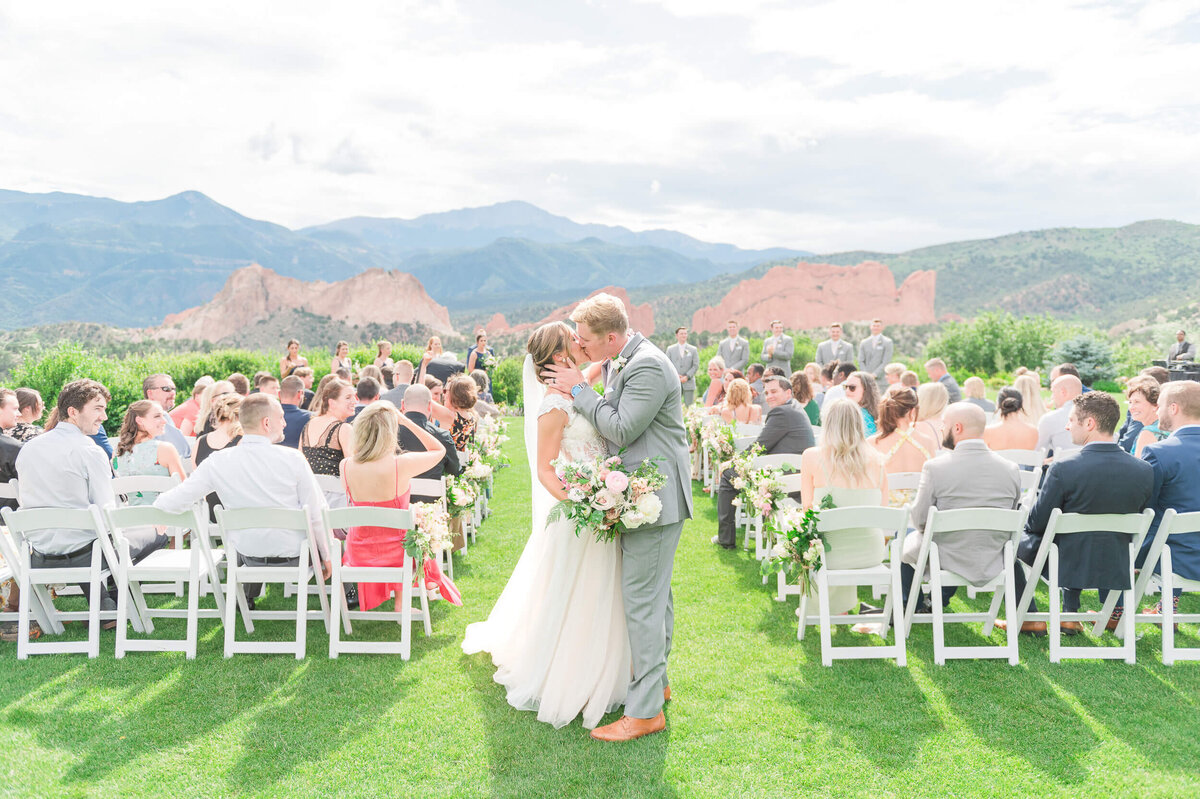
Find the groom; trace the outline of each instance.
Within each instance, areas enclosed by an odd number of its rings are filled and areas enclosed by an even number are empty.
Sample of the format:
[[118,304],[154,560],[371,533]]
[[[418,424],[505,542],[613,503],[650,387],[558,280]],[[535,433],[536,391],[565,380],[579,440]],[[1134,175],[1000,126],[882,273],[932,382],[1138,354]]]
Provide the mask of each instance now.
[[657,465],[668,481],[659,494],[663,506],[657,525],[634,528],[619,537],[623,555],[622,592],[632,655],[633,678],[625,701],[625,715],[618,721],[594,730],[591,737],[607,741],[627,741],[665,729],[663,703],[670,695],[666,666],[673,630],[673,602],[670,584],[674,557],[685,519],[691,518],[690,468],[677,373],[664,353],[638,333],[631,332],[625,306],[616,298],[602,292],[582,302],[569,317],[577,326],[577,340],[590,361],[603,363],[604,397],[598,396],[575,366],[551,366],[545,374],[552,389],[572,398],[576,409],[588,418],[606,441],[610,455],[622,451],[623,464],[632,471],[644,460],[658,457]]

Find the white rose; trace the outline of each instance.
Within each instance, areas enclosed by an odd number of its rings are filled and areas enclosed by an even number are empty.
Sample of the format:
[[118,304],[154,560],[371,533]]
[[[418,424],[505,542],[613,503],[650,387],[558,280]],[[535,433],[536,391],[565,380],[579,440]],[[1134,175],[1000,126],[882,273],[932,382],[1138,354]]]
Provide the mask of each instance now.
[[568,499],[573,502],[582,502],[585,498],[585,494],[583,490],[578,488],[573,488],[568,493]]
[[612,491],[605,489],[598,492],[594,495],[591,503],[593,507],[602,510],[608,510],[612,508],[617,504],[618,498]]
[[621,516],[621,520],[626,528],[633,529],[643,525],[646,521],[644,517],[636,508],[629,509]]
[[656,494],[650,493],[639,498],[636,504],[636,508],[639,513],[645,517],[647,521],[652,523],[658,519],[663,507],[661,500]]

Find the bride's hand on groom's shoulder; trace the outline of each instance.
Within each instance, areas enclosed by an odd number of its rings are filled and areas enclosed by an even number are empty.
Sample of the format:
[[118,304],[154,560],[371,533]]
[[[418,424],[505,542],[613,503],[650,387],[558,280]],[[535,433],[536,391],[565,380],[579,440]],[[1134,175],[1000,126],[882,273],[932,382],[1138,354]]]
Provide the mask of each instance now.
[[541,376],[546,383],[547,389],[558,393],[570,398],[572,387],[580,383],[587,383],[586,379],[574,363],[569,361],[564,365],[551,364],[544,369]]

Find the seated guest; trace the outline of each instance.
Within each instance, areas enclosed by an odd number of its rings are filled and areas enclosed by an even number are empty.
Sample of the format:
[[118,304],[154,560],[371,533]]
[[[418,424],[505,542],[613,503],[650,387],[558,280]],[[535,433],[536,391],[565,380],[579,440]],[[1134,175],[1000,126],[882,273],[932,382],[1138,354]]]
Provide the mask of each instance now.
[[329,372],[336,374],[339,370],[344,369],[349,373],[353,372],[354,366],[353,362],[349,356],[349,343],[345,341],[338,341],[335,347],[335,352],[331,361]]
[[45,412],[45,407],[40,393],[36,389],[22,387],[15,390],[15,394],[18,404],[18,415],[15,425],[6,433],[19,442],[23,443],[42,433],[43,429],[38,426]]
[[1022,404],[1021,419],[1026,422],[1036,427],[1048,411],[1042,397],[1040,380],[1036,373],[1029,372],[1015,377],[1014,386],[1020,393],[1022,397]]
[[380,368],[383,379],[383,382],[381,386],[381,391],[388,391],[394,388],[394,365],[388,365]]
[[751,389],[746,380],[738,378],[731,381],[728,386],[726,397],[720,412],[720,416],[725,423],[739,422],[757,424],[761,419],[761,412],[757,405],[753,404],[751,397]]
[[[56,425],[23,445],[16,461],[19,483],[19,504],[22,509],[39,508],[87,509],[90,505],[113,507],[116,503],[108,459],[93,439],[107,418],[106,409],[111,395],[103,385],[93,380],[79,379],[64,386],[57,398]],[[90,566],[92,545],[96,535],[95,530],[73,529],[50,529],[31,532],[28,536],[32,549],[31,568],[72,568]],[[150,528],[148,539],[130,541],[134,563],[164,545],[168,539]],[[116,587],[110,584],[101,596],[101,610],[116,610]],[[105,629],[115,629],[115,620],[102,624]],[[81,585],[85,598],[90,597],[87,585]]]
[[[365,408],[354,426],[354,456],[341,461],[341,469],[349,507],[405,508],[410,507],[410,481],[435,465],[443,456],[443,444],[424,428],[398,413],[390,403],[376,403]],[[342,563],[348,566],[403,566],[405,531],[373,526],[361,526],[348,528]],[[361,608],[369,610],[381,604],[394,594],[397,610],[401,609],[401,593],[404,586],[399,583],[361,583],[358,587],[358,600]],[[436,587],[442,598],[455,605],[463,604],[457,588],[441,571],[436,558],[425,558],[423,578],[427,587]],[[398,429],[400,425],[421,444],[421,450],[397,454]]]
[[703,402],[704,407],[717,408],[723,400],[725,390],[723,378],[725,367],[724,361],[718,356],[714,356],[708,363],[706,372],[711,382],[706,390]]
[[219,380],[208,386],[201,395],[196,421],[190,428],[186,420],[181,431],[186,436],[198,437],[210,431],[213,425],[212,408],[216,399],[224,395],[236,393],[230,381]]
[[459,375],[451,378],[443,393],[446,405],[439,405],[435,399],[431,409],[431,416],[442,428],[448,430],[458,450],[463,451],[474,438],[477,418],[473,410],[476,403],[476,384],[467,376]]
[[392,357],[392,345],[390,341],[380,339],[377,343],[377,352],[373,364],[376,368],[381,369],[386,366],[390,366],[394,364]]
[[961,391],[955,379],[950,375],[944,362],[941,358],[933,358],[926,362],[925,368],[930,380],[941,384],[947,389],[950,404],[962,400]]
[[502,413],[495,403],[492,394],[488,389],[489,385],[487,373],[477,369],[471,372],[468,376],[475,382],[478,391],[475,411],[481,416],[501,417]]
[[[843,383],[856,370],[853,362],[831,361],[826,367],[830,375],[830,384],[825,393],[825,403],[828,404],[845,397]],[[821,407],[824,411],[825,404]]]
[[901,383],[901,377],[907,370],[904,364],[895,362],[887,364],[884,368],[885,380],[889,386]]
[[988,426],[984,431],[983,440],[992,451],[1012,450],[1036,450],[1038,438],[1038,429],[1024,420],[1022,412],[1023,404],[1022,394],[1015,387],[1007,387],[1000,390],[998,397],[998,412],[999,420]]
[[[302,509],[306,511],[326,577],[330,572],[321,512],[326,502],[305,459],[292,448],[272,446],[282,439],[284,428],[283,410],[275,397],[260,394],[245,398],[240,404],[239,419],[245,435],[237,446],[228,447],[207,457],[182,484],[160,495],[154,502],[154,507],[170,512],[181,512],[215,491],[226,509],[257,508],[279,508]],[[297,567],[304,534],[289,530],[266,528],[231,532],[229,543],[237,553],[239,565],[258,567],[264,566]],[[244,587],[251,609],[262,585],[246,583]]]
[[1158,411],[1158,405],[1160,397],[1160,384],[1150,377],[1139,377],[1130,381],[1127,386],[1126,395],[1128,402],[1128,411],[1132,420],[1139,425],[1137,435],[1128,437],[1131,441],[1132,449],[1126,449],[1134,455],[1140,457],[1145,446],[1163,440],[1169,434],[1160,429]]
[[[991,508],[1014,509],[1019,506],[1021,490],[1018,466],[991,452],[982,438],[986,427],[986,416],[982,409],[968,401],[949,405],[945,415],[947,438],[950,445],[944,453],[925,463],[910,518],[915,531],[905,538],[901,569],[903,596],[906,604],[914,583],[915,569],[930,508],[942,511],[969,508]],[[1003,571],[1003,549],[1010,536],[994,531],[961,531],[936,539],[942,567],[957,574],[976,586],[984,585]],[[947,605],[957,589],[952,586],[941,589],[943,606]],[[928,602],[921,596],[917,612],[928,612]]]
[[273,375],[265,374],[257,381],[256,391],[259,393],[264,393],[277,399],[280,391],[280,380]]
[[808,378],[810,387],[813,393],[813,398],[819,409],[823,402],[825,388],[822,381],[821,368],[814,362],[810,362],[804,365],[803,371]]
[[265,378],[271,376],[269,372],[258,370],[250,380],[251,388],[249,393],[251,394],[260,393],[259,383]]
[[[763,448],[765,454],[800,454],[815,444],[812,426],[802,408],[792,397],[791,384],[785,377],[773,376],[765,381],[764,391],[770,409],[756,443]],[[735,515],[733,501],[738,492],[733,486],[734,469],[729,468],[722,471],[718,492],[718,535],[713,537],[712,543],[730,550],[736,546]]]
[[[760,412],[765,412],[767,408],[763,394],[763,379],[765,370],[763,364],[750,364],[747,368],[746,381],[748,384],[751,392],[752,402],[759,408]],[[777,371],[772,373],[783,374],[782,369],[774,364],[769,367]]]
[[[431,468],[416,476],[425,479],[439,479],[445,475],[458,475],[462,473],[463,467],[459,460],[457,447],[447,431],[437,428],[429,419],[432,401],[432,396],[424,385],[414,385],[406,393],[402,405],[402,412],[411,421],[436,438],[443,445],[444,457]],[[398,443],[402,452],[421,452],[422,445],[419,438],[402,424],[398,430]],[[435,497],[421,495],[412,497],[414,502],[435,502]]]
[[1079,379],[1072,375],[1064,375],[1053,381],[1051,389],[1051,397],[1055,410],[1045,415],[1038,424],[1039,437],[1036,448],[1050,451],[1053,457],[1078,449],[1078,445],[1073,442],[1073,438],[1067,430],[1067,425],[1071,417],[1073,400],[1082,395],[1082,385]]
[[851,373],[844,381],[842,385],[846,398],[858,405],[863,419],[866,436],[873,436],[877,430],[876,419],[879,399],[877,383],[872,373],[860,371]]
[[314,373],[312,367],[300,367],[294,370],[292,374],[302,380],[304,389],[303,398],[298,406],[303,410],[309,410],[312,399],[314,395],[312,388],[314,381]]
[[[1154,483],[1153,466],[1124,452],[1112,440],[1119,417],[1119,404],[1106,393],[1096,391],[1063,402],[1069,414],[1068,429],[1074,448],[1057,456],[1045,474],[1043,485],[1030,511],[1017,555],[1026,565],[1034,562],[1052,512],[1056,507],[1065,513],[1104,514],[1125,514],[1142,512],[1151,499]],[[1099,589],[1104,602],[1108,591],[1129,589],[1129,535],[1101,531],[1068,535],[1056,540],[1059,553],[1059,583],[1062,588],[1062,612],[1078,612],[1081,589]],[[1018,598],[1024,590],[1026,582],[1023,569],[1017,568],[1015,582]],[[1045,632],[1044,622],[1025,622],[1021,632]],[[1078,622],[1062,622],[1064,632],[1073,635],[1082,629]],[[1064,375],[1056,381],[1076,381],[1073,375]],[[1031,600],[1029,609],[1036,611],[1036,603]]]
[[[16,460],[21,448],[21,442],[9,435],[0,433],[0,483],[5,483],[17,478],[16,467]],[[6,429],[15,428],[19,412],[17,396],[13,391],[0,388],[0,429]],[[18,507],[14,500],[0,500],[0,507],[9,507],[14,509]]]
[[[119,433],[114,462],[116,477],[147,476],[177,476],[182,480],[185,475],[181,459],[176,448],[161,439],[162,433],[167,424],[165,411],[156,401],[141,400],[133,403],[128,407]],[[128,505],[149,505],[158,496],[157,492],[138,492],[127,496]]]
[[233,387],[234,391],[244,397],[250,395],[250,380],[243,374],[236,372],[228,376],[227,380]]
[[[213,453],[237,445],[242,440],[242,431],[240,423],[240,409],[243,398],[233,391],[220,396],[214,401],[212,413],[214,424],[213,430],[197,439],[192,458],[192,472]],[[216,523],[214,508],[222,502],[216,493],[210,493],[207,498],[210,520]]]
[[443,405],[444,385],[440,379],[427,375],[419,382],[430,390],[435,405]]
[[[324,393],[318,392],[314,414],[301,432],[300,449],[313,474],[338,476],[340,460],[353,454],[353,432],[346,420],[353,414],[355,406],[355,391],[348,383],[335,379],[325,386]],[[341,504],[337,494],[331,492],[326,498],[336,506]]]
[[279,365],[280,372],[279,377],[281,380],[286,378],[292,374],[296,368],[308,366],[308,360],[299,354],[300,346],[299,341],[293,338],[287,342],[285,355],[280,358]]
[[379,400],[380,396],[380,384],[370,377],[361,377],[355,391],[355,397],[356,401],[354,411],[347,421],[352,424],[367,406]]
[[913,370],[905,370],[900,377],[900,384],[908,388],[915,390],[919,388],[920,382],[919,377]]
[[[889,392],[879,403],[878,433],[869,439],[869,443],[882,455],[885,469],[889,474],[920,472],[927,461],[937,452],[938,446],[927,425],[917,425],[918,403],[916,395],[910,391],[901,389]],[[892,491],[888,504],[898,507],[910,501],[913,494],[912,490]]]
[[926,383],[920,385],[917,390],[918,408],[918,422],[926,425],[941,448],[945,437],[945,431],[943,415],[949,403],[949,395],[944,385],[937,383]]
[[282,380],[279,399],[284,412],[285,424],[285,430],[281,445],[298,449],[301,432],[313,415],[308,411],[302,410],[299,406],[304,395],[303,380],[294,374]]
[[962,388],[965,395],[965,401],[978,406],[987,414],[990,415],[994,413],[997,405],[986,398],[986,387],[982,379],[975,376],[966,379],[963,384]]
[[348,384],[353,384],[353,375],[352,370],[344,368],[340,368],[332,375]]
[[806,371],[798,370],[790,376],[793,398],[804,410],[812,425],[820,425],[820,406],[814,396],[812,386]]
[[[1126,451],[1133,452],[1138,437],[1143,425],[1132,418],[1132,413],[1127,409],[1125,420],[1117,435],[1118,444]],[[1137,378],[1152,378],[1160,387],[1170,381],[1170,373],[1163,367],[1148,367],[1140,372]]]
[[[153,374],[143,380],[143,398],[157,402],[164,411],[168,412],[174,407],[176,392],[174,381],[168,374]],[[175,427],[174,423],[169,415],[164,414],[166,423],[165,427],[159,439],[174,446],[181,458],[190,458],[191,452],[191,444],[179,429]]]
[[[189,399],[183,403],[176,406],[170,413],[172,421],[184,436],[190,436],[196,428],[196,421],[199,415],[200,401],[205,389],[216,381],[210,376],[206,375],[198,379],[192,389]],[[184,428],[186,422],[188,426]]]
[[378,386],[382,386],[383,382],[382,372],[381,372],[380,368],[373,365],[369,365],[362,367],[359,371],[359,379],[368,377],[374,380]]
[[406,391],[413,380],[414,370],[412,363],[406,360],[399,360],[393,366],[393,388],[383,394],[381,399],[392,403],[395,407],[399,407]]

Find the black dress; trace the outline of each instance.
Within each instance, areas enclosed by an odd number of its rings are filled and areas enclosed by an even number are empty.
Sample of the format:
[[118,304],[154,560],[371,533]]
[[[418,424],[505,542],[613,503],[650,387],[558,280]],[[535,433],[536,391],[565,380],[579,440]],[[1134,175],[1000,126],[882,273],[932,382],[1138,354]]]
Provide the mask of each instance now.
[[[235,437],[223,447],[218,449],[209,445],[207,433],[198,438],[196,444],[196,465],[198,466],[213,453],[237,445],[242,438],[241,434]],[[205,497],[209,508],[210,521],[216,523],[214,508],[220,501],[218,494],[214,492]]]
[[346,422],[338,421],[330,426],[319,446],[311,446],[308,442],[308,424],[301,433],[300,448],[309,464],[313,474],[339,476],[339,465],[346,455],[339,446],[332,446],[340,428]]

